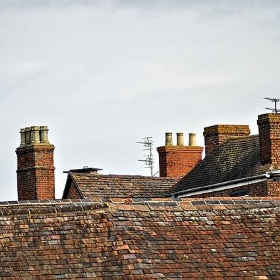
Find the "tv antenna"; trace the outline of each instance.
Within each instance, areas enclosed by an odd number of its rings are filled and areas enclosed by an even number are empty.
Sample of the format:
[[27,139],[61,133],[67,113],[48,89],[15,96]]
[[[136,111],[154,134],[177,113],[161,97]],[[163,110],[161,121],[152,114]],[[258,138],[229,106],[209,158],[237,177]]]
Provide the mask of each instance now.
[[152,137],[145,137],[144,136],[143,141],[136,143],[142,144],[144,147],[143,151],[144,150],[149,152],[148,155],[145,155],[145,159],[141,159],[137,161],[143,161],[146,166],[145,168],[150,168],[151,176],[153,176],[153,167],[154,161],[152,151],[153,142]]
[[274,108],[266,107],[265,109],[272,111],[273,113],[277,113],[280,112],[280,110],[277,109],[277,104],[279,101],[279,99],[277,98],[272,98],[266,97],[263,99],[270,100],[272,102],[274,102]]

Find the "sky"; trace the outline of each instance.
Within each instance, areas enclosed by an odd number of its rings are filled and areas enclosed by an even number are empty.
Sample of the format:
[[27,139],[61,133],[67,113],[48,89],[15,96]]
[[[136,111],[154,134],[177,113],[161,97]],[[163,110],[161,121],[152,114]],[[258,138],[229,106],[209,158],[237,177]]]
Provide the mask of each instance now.
[[104,0],[100,1],[88,0],[0,0],[0,124],[1,128],[0,145],[0,201],[17,200],[16,177],[17,161],[15,150],[20,144],[20,128],[38,125],[49,126],[49,141],[55,145],[55,157],[56,197],[61,198],[67,175],[63,171],[89,166],[103,169],[100,174],[150,175],[150,171],[141,160],[148,154],[140,143],[146,137],[153,137],[154,174],[158,171],[158,155],[155,147],[164,146],[166,132],[172,132],[176,144],[176,132],[183,132],[187,145],[189,132],[196,133],[198,146],[204,146],[203,131],[205,127],[217,124],[249,124],[252,134],[258,134],[256,121],[259,114],[267,113],[266,107],[273,107],[273,103],[263,97],[280,98],[280,0],[233,0]]

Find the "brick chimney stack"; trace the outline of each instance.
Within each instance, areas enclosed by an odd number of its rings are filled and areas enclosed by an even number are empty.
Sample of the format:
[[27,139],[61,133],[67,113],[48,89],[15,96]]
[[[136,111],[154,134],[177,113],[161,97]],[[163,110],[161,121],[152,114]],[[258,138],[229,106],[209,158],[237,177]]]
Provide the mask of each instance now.
[[31,127],[27,127],[20,130],[21,138],[20,147],[16,148],[17,160],[17,180],[18,200],[44,200],[55,199],[54,162],[53,158],[54,146],[48,142],[48,126],[33,126]]
[[196,146],[195,141],[195,134],[191,133],[189,137],[190,141],[189,146],[184,146],[184,140],[183,133],[177,133],[177,145],[175,146],[173,145],[172,136],[172,132],[167,132],[165,140],[165,146],[158,147],[157,150],[159,154],[159,177],[171,177],[178,178],[186,174],[193,169],[194,166],[199,163],[202,159],[202,155],[203,147]]
[[274,113],[267,114],[263,114],[258,116],[258,120],[257,122],[259,130],[260,150],[260,159],[262,164],[271,164],[274,169],[280,169],[280,114]]
[[212,153],[215,149],[229,138],[232,137],[240,137],[249,136],[250,134],[250,130],[248,125],[212,125],[214,126],[206,127],[204,129],[204,134],[203,132],[204,137],[205,147],[205,155]]

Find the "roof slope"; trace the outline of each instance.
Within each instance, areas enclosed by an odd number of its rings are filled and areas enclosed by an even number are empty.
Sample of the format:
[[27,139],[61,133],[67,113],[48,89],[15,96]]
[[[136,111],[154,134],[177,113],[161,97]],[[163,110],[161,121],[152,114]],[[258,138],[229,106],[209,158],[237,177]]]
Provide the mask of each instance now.
[[200,187],[249,177],[265,173],[270,166],[262,166],[260,162],[260,152],[259,139],[258,134],[246,137],[230,138],[222,144],[215,150],[204,158],[193,170],[182,178],[171,190],[171,192],[178,192],[190,189],[195,189]]
[[163,197],[165,194],[177,181],[176,179],[168,178],[151,177],[143,176],[119,175],[104,175],[93,173],[74,173],[70,172],[68,177],[65,192],[63,198],[67,198],[67,189],[73,181],[76,188],[78,188],[82,198],[88,199],[99,198],[105,199],[117,197],[121,198],[140,197]]
[[0,206],[0,257],[1,261],[0,274],[4,279],[154,279],[278,279],[280,275],[280,198],[265,199],[231,200],[227,198],[223,200],[209,200],[187,199],[180,201],[165,200],[161,201],[143,201],[134,205],[131,199],[130,204],[96,203],[92,201],[65,201],[48,203],[44,202],[39,203],[13,204]]

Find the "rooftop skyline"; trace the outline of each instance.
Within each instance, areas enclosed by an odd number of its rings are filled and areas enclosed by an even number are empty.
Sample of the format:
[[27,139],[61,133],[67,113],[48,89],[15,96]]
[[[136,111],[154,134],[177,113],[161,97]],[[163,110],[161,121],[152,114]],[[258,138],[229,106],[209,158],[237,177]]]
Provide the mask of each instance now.
[[2,180],[0,201],[17,199],[16,188],[16,157],[15,150],[20,144],[20,129],[34,125],[49,126],[49,141],[55,145],[56,188],[57,198],[61,197],[67,177],[62,171],[88,166],[102,169],[102,174],[129,174],[150,175],[150,170],[144,168],[143,162],[137,161],[145,156],[144,148],[137,143],[147,136],[153,137],[155,162],[154,173],[158,172],[158,160],[156,147],[164,145],[165,132],[173,132],[174,141],[176,132],[184,132],[186,144],[189,132],[197,133],[197,145],[203,146],[203,127],[218,124],[248,124],[252,134],[257,134],[257,116],[270,111],[263,108],[275,105],[263,97],[279,98],[280,88],[280,1],[210,1],[104,1],[17,1],[10,1],[0,1],[0,90],[1,94],[0,111],[1,137],[0,141],[1,175]]

